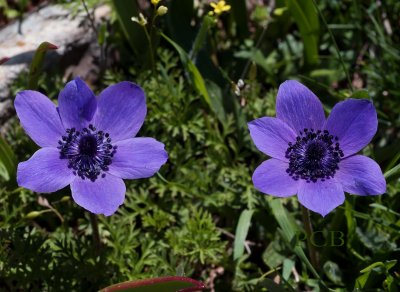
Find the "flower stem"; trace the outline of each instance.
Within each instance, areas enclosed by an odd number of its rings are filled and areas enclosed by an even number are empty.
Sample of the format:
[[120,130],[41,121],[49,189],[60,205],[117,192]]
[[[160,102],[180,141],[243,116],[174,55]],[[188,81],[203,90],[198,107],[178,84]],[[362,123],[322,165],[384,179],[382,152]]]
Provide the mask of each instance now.
[[96,215],[92,213],[90,213],[90,221],[92,228],[93,241],[95,249],[98,255],[101,247],[101,244],[99,232],[98,223],[98,219]]
[[152,71],[154,75],[155,73],[155,66],[154,53],[155,53],[153,49],[152,38],[148,31],[147,27],[145,25],[144,27],[144,33],[145,31],[146,38],[148,42],[150,52],[150,56]]
[[320,269],[319,268],[318,254],[314,246],[311,241],[311,237],[313,233],[312,225],[311,223],[309,210],[307,209],[303,206],[301,206],[302,212],[302,217],[307,237],[307,244],[311,263],[316,270]]

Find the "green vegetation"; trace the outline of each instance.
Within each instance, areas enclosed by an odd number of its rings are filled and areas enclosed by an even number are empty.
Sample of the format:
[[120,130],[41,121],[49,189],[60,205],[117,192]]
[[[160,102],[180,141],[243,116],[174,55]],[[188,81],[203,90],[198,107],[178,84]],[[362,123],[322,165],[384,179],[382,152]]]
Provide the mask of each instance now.
[[[37,148],[20,126],[16,117],[10,119],[0,145],[0,290],[53,291],[92,291],[123,281],[163,276],[184,275],[213,285],[217,291],[324,291],[328,288],[345,291],[397,291],[400,284],[400,185],[400,88],[400,33],[399,28],[400,2],[394,0],[382,1],[267,1],[276,5],[250,5],[250,1],[241,0],[229,1],[231,9],[218,15],[207,15],[212,8],[205,1],[179,0],[161,1],[158,5],[168,6],[167,14],[153,18],[156,11],[152,5],[145,11],[134,1],[112,0],[105,2],[113,7],[111,18],[98,29],[99,45],[107,51],[101,64],[107,64],[93,88],[96,93],[111,84],[126,80],[139,84],[146,92],[148,112],[145,122],[138,136],[153,137],[165,144],[170,160],[150,179],[128,180],[126,200],[117,213],[109,217],[98,216],[101,247],[97,250],[92,238],[93,232],[88,213],[72,202],[69,187],[44,197],[17,186],[15,179],[16,162],[28,159]],[[346,202],[325,217],[312,213],[311,220],[315,231],[322,231],[315,238],[318,248],[320,267],[312,267],[309,260],[300,207],[296,197],[279,199],[256,192],[251,180],[253,171],[266,157],[256,149],[249,136],[247,122],[259,117],[275,115],[275,99],[279,84],[288,79],[299,79],[320,97],[328,114],[334,104],[349,97],[371,98],[378,112],[379,131],[363,154],[374,158],[384,171],[387,181],[387,193],[381,196],[354,196],[346,194]],[[63,72],[38,75],[38,90],[56,100],[59,91],[64,87]],[[28,86],[28,73],[24,73],[12,86],[13,96]],[[130,19],[144,13],[148,22],[146,28]],[[330,238],[335,231],[343,233],[344,242]],[[6,16],[15,14],[0,1]],[[66,5],[83,8],[80,0]],[[92,10],[97,1],[89,1],[88,8]],[[246,241],[235,241],[235,234]],[[239,79],[244,81],[244,86],[237,86]]]

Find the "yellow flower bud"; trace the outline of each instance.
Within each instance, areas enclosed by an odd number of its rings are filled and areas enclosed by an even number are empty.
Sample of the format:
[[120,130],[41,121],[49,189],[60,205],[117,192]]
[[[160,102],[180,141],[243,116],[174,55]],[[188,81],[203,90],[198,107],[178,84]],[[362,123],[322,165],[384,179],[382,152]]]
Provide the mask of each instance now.
[[60,201],[63,202],[71,201],[70,200],[70,196],[63,196]]
[[157,4],[162,0],[151,0],[151,3],[155,6],[159,5]]
[[168,8],[164,6],[160,6],[157,10],[157,15],[160,16],[164,15],[168,12]]
[[29,213],[24,217],[27,219],[33,219],[41,215],[42,212],[37,211],[33,211]]

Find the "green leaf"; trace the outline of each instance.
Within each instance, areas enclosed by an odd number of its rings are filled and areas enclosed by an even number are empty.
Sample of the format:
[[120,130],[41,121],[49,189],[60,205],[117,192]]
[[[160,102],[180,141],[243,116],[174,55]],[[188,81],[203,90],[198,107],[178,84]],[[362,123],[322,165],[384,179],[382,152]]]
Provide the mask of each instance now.
[[148,44],[144,30],[141,26],[133,22],[131,18],[139,15],[139,9],[137,1],[112,0],[112,5],[116,13],[118,21],[124,34],[130,45],[133,51],[138,58],[141,58],[148,53]]
[[231,4],[233,17],[236,23],[236,27],[237,35],[240,38],[244,38],[248,36],[249,35],[248,26],[248,19],[247,14],[246,1],[244,0],[236,0],[234,1],[229,1],[230,6]]
[[275,73],[277,65],[277,60],[278,56],[276,51],[272,51],[266,58],[264,55],[259,49],[252,49],[248,51],[241,51],[234,54],[235,57],[240,58],[248,59],[250,60],[265,70],[265,72],[272,75]]
[[244,252],[244,248],[245,240],[247,236],[251,221],[251,220],[254,210],[243,210],[239,218],[235,234],[234,249],[234,261],[242,256]]
[[289,278],[293,268],[295,266],[295,262],[290,259],[287,258],[283,261],[282,276],[284,280],[285,278],[286,282]]
[[202,96],[204,101],[210,106],[210,108],[214,110],[212,107],[210,97],[206,87],[205,82],[201,74],[196,66],[190,59],[187,53],[176,43],[168,37],[165,34],[161,33],[161,36],[166,40],[176,49],[185,68],[189,73],[192,81],[194,85],[197,90],[201,95]]
[[212,107],[212,108],[216,115],[219,120],[223,123],[226,121],[226,112],[223,103],[223,94],[221,89],[218,85],[211,81],[207,80],[206,82],[206,86],[209,94]]
[[3,163],[0,162],[0,176],[4,178],[4,180],[9,181],[10,178],[7,170]]
[[262,256],[263,262],[269,267],[273,269],[277,268],[277,267],[283,263],[286,257],[283,255],[282,251],[284,247],[281,243],[281,236],[278,234],[273,240],[267,247],[263,253]]
[[58,48],[58,47],[48,42],[44,42],[40,44],[35,53],[30,67],[29,74],[28,85],[28,89],[37,89],[39,77],[41,72],[42,65],[46,52],[50,50],[54,50]]
[[366,288],[370,288],[375,287],[378,277],[376,276],[383,274],[390,276],[389,271],[392,268],[396,265],[397,261],[398,260],[392,260],[388,261],[384,262],[386,263],[380,262],[375,262],[359,272],[363,274],[356,279],[355,288],[361,289]]
[[338,265],[335,263],[331,261],[326,261],[323,267],[323,269],[327,277],[334,283],[338,285],[343,285],[342,280],[342,273]]
[[391,177],[392,176],[397,175],[400,171],[400,164],[398,164],[392,168],[384,173],[384,177],[387,179]]
[[208,34],[210,27],[211,26],[213,22],[212,18],[206,15],[203,19],[202,23],[198,32],[192,48],[190,54],[190,59],[194,62],[195,62],[198,52],[203,48],[206,43],[206,38]]
[[370,280],[371,271],[363,274],[356,279],[355,287],[353,288],[358,289],[362,289],[367,286],[367,284]]
[[381,267],[385,268],[386,273],[388,271],[396,265],[397,261],[398,260],[392,260],[390,261],[386,261],[385,263],[381,262],[376,262],[372,264],[360,271],[360,273],[364,273],[369,272],[372,270],[379,271],[381,271],[381,269],[375,269]]
[[305,60],[308,65],[313,65],[318,63],[318,41],[319,21],[318,14],[313,4],[312,0],[286,0],[286,4],[298,27],[302,38],[304,46]]
[[391,261],[387,261],[386,260],[385,265],[387,272],[397,264],[397,260],[389,260]]
[[185,274],[185,265],[183,262],[179,264],[176,269],[176,276],[183,277]]
[[103,45],[106,39],[107,33],[107,25],[106,23],[102,23],[99,28],[98,35],[98,41],[99,45]]
[[191,24],[192,20],[194,16],[194,5],[193,0],[170,1],[169,5],[169,9],[167,15],[166,14],[168,27],[171,34],[171,38],[183,48],[188,51],[191,49],[193,41],[196,35],[195,30]]
[[0,138],[0,176],[1,176],[7,181],[15,177],[15,176],[17,161],[16,157],[13,151],[6,141],[1,137]]
[[264,287],[262,288],[266,288],[271,292],[283,292],[288,291],[282,286],[277,284],[272,280],[267,278],[260,281],[259,286]]
[[100,292],[105,292],[122,291],[129,292],[127,291],[136,292],[185,292],[201,290],[206,289],[203,283],[189,278],[183,277],[172,276],[170,277],[164,277],[148,279],[124,282],[110,286],[100,290]]
[[301,230],[299,229],[290,213],[286,212],[285,208],[284,208],[280,199],[274,199],[269,201],[269,205],[274,216],[282,230],[282,234],[286,242],[290,244],[294,243],[293,250],[295,253],[303,262],[311,272],[317,279],[321,280],[321,284],[325,286],[320,277],[314,268],[309,261],[302,248],[297,242],[296,238],[297,234],[299,234]]
[[369,99],[371,98],[368,92],[368,90],[361,90],[354,92],[351,96],[351,98],[364,99]]
[[377,203],[373,203],[369,205],[370,207],[382,210],[397,216],[400,216],[400,213],[396,212],[393,210],[387,207]]

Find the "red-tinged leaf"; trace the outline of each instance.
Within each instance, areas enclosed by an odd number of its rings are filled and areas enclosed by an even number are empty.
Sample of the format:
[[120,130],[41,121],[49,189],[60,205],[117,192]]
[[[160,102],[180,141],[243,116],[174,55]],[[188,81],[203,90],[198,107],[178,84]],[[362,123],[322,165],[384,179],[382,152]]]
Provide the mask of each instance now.
[[203,283],[199,281],[184,277],[173,276],[169,277],[164,277],[148,279],[124,282],[110,286],[99,291],[102,292],[112,292],[116,291],[135,292],[190,292],[201,291],[206,288]]
[[10,58],[6,57],[4,57],[0,59],[0,65],[8,61]]
[[54,50],[58,49],[58,46],[55,45],[48,42],[43,42],[38,48],[38,50],[43,51]]
[[34,56],[30,67],[29,74],[28,89],[36,89],[38,84],[39,74],[40,76],[43,60],[45,55],[47,51],[52,50],[58,49],[59,48],[55,45],[48,42],[44,42],[39,45],[39,46],[36,51]]

